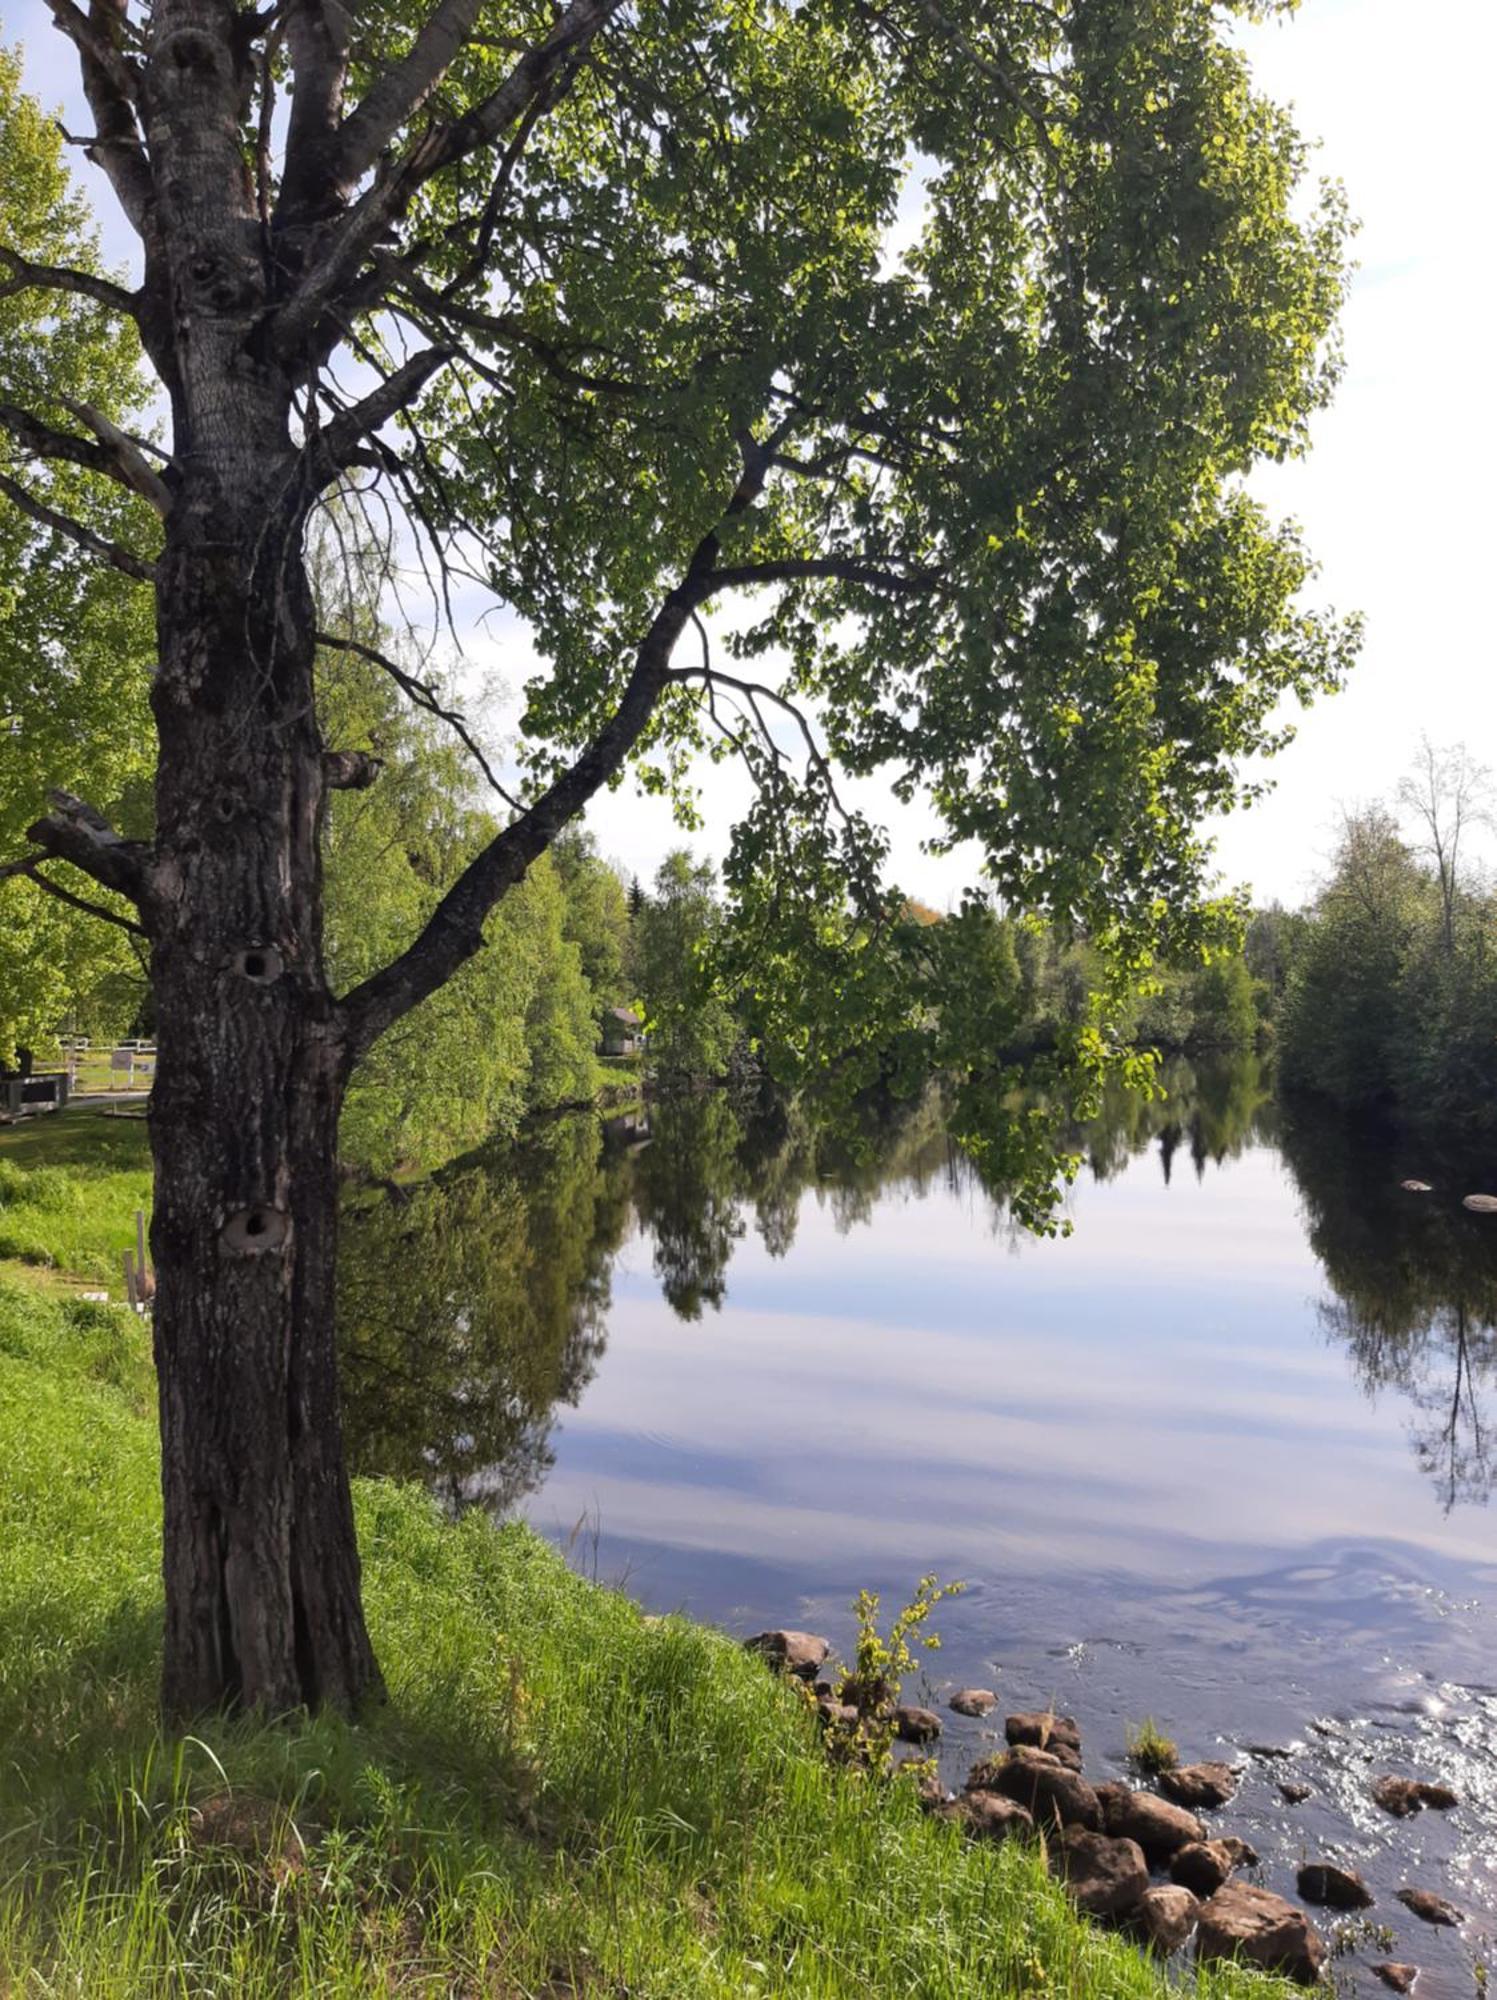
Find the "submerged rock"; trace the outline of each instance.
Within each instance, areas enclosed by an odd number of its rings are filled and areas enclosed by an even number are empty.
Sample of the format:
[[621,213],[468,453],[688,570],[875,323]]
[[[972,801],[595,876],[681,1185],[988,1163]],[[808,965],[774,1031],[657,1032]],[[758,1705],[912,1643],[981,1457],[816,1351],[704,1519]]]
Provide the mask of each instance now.
[[1041,1824],[1080,1825],[1092,1830],[1101,1830],[1101,1808],[1096,1791],[1079,1775],[1048,1752],[1021,1745],[1003,1759],[988,1760],[974,1769],[967,1782],[968,1790],[992,1790],[1025,1806]]
[[1247,1883],[1228,1883],[1201,1907],[1198,1920],[1197,1955],[1203,1961],[1239,1959],[1267,1971],[1280,1973],[1303,1985],[1316,1983],[1325,1957],[1325,1945],[1304,1914],[1280,1896]]
[[894,1710],[894,1722],[896,1735],[901,1741],[922,1744],[934,1741],[942,1734],[941,1718],[930,1709],[904,1703]]
[[1180,1805],[1194,1809],[1217,1807],[1226,1803],[1235,1795],[1240,1775],[1228,1764],[1218,1761],[1205,1761],[1161,1772],[1159,1780],[1160,1788],[1166,1797]]
[[1448,1927],[1457,1927],[1465,1922],[1465,1914],[1433,1891],[1416,1887],[1405,1887],[1396,1892],[1398,1900],[1415,1915],[1429,1924]]
[[1292,1781],[1281,1781],[1277,1788],[1286,1802],[1292,1805],[1301,1803],[1311,1797],[1312,1789],[1308,1784]]
[[832,1651],[830,1642],[821,1636],[788,1629],[774,1629],[757,1634],[744,1641],[745,1648],[760,1655],[772,1669],[809,1680],[813,1679]]
[[1429,1781],[1386,1775],[1375,1780],[1371,1792],[1372,1800],[1395,1817],[1408,1817],[1427,1807],[1448,1811],[1458,1803],[1457,1794],[1447,1786]]
[[1411,1991],[1419,1975],[1419,1967],[1406,1963],[1386,1961],[1373,1964],[1370,1970],[1389,1988],[1399,1994],[1406,1994]]
[[983,1689],[963,1689],[952,1695],[948,1704],[952,1711],[964,1717],[980,1718],[988,1714],[997,1703],[998,1697],[994,1691]]
[[1366,1909],[1372,1906],[1374,1899],[1360,1874],[1327,1861],[1302,1865],[1297,1874],[1297,1890],[1302,1900],[1344,1910]]
[[1139,1903],[1149,1885],[1148,1868],[1142,1849],[1132,1839],[1112,1837],[1071,1824],[1050,1851],[1051,1866],[1078,1907],[1094,1917],[1120,1917]]
[[1142,1940],[1161,1957],[1170,1956],[1184,1944],[1196,1926],[1200,1905],[1199,1900],[1191,1891],[1179,1884],[1154,1885],[1146,1890],[1133,1914],[1133,1925]]
[[1184,1808],[1147,1791],[1136,1791],[1120,1783],[1109,1783],[1097,1788],[1097,1796],[1102,1809],[1104,1828],[1111,1836],[1135,1840],[1153,1860],[1164,1861],[1186,1844],[1204,1841],[1205,1831],[1200,1821]]

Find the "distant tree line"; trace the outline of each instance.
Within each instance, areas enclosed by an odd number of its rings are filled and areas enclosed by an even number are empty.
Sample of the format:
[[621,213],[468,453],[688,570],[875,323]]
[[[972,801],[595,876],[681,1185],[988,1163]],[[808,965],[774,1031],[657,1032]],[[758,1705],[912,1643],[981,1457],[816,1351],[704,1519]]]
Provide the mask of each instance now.
[[1497,1134],[1497,892],[1473,853],[1474,837],[1493,825],[1491,775],[1462,748],[1442,750],[1426,742],[1392,804],[1376,803],[1346,815],[1327,880],[1307,912],[1263,914],[1251,943],[1276,983],[1280,1079],[1287,1089],[1316,1093],[1351,1111],[1389,1111],[1402,1123],[1436,1128],[1455,1144]]

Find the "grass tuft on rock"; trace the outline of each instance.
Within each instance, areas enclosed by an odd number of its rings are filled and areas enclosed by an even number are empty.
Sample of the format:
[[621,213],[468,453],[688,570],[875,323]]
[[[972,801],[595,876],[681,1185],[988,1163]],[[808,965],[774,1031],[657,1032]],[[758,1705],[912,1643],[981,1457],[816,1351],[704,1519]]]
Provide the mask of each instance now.
[[[389,1682],[389,1703],[368,1718],[208,1719],[185,1739],[157,1730],[159,1508],[147,1331],[130,1313],[40,1296],[0,1276],[0,1396],[7,1460],[0,1504],[0,1992],[79,1992],[97,2000],[168,1996],[548,1996],[835,1999],[1064,1995],[1149,2000],[1180,1990],[1129,1945],[1076,1919],[1035,1852],[982,1847],[921,1818],[912,1789],[829,1768],[803,1705],[733,1641],[676,1616],[648,1623],[630,1599],[584,1580],[526,1527],[444,1517],[420,1490],[365,1482],[357,1496],[371,1626]],[[1204,2000],[1283,1994],[1277,1983],[1228,1969],[1182,1981]]]

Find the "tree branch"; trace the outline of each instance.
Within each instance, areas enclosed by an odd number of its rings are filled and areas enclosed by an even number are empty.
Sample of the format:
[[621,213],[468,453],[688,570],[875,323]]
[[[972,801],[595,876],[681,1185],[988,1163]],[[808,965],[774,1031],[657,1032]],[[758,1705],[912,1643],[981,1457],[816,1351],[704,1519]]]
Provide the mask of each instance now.
[[299,0],[285,15],[285,36],[293,77],[283,176],[277,207],[277,220],[284,222],[309,213],[337,211],[346,192],[334,186],[330,173],[342,111],[351,26],[349,13],[340,0]]
[[9,432],[30,457],[43,460],[60,460],[78,465],[89,471],[123,482],[123,474],[112,453],[99,443],[55,429],[23,408],[0,401],[0,427]]
[[381,75],[339,128],[332,170],[336,184],[345,189],[355,186],[365,173],[375,166],[394,137],[440,83],[474,27],[481,9],[481,0],[438,0],[405,56]]
[[363,399],[339,414],[313,438],[310,445],[315,481],[320,489],[351,463],[360,444],[413,402],[426,382],[454,356],[452,348],[434,345],[407,358]]
[[118,27],[124,21],[124,0],[97,0],[92,15],[85,15],[73,0],[47,0],[55,25],[73,42],[79,53],[85,96],[94,115],[97,135],[86,154],[107,175],[129,221],[142,238],[147,234],[154,201],[154,182],[135,113],[140,94],[138,71],[106,29],[111,16]]
[[41,264],[25,258],[6,246],[0,244],[0,258],[10,269],[12,276],[0,282],[0,299],[15,296],[28,289],[59,291],[90,299],[119,314],[136,317],[139,296],[96,274],[67,267]]
[[60,396],[59,400],[94,431],[97,443],[54,428],[21,407],[0,402],[0,423],[33,458],[71,462],[106,477],[147,499],[164,520],[171,509],[171,494],[160,476],[148,465],[137,444],[109,420],[88,405]]
[[64,790],[50,792],[53,812],[27,829],[25,837],[52,857],[69,862],[100,885],[141,905],[146,891],[146,867],[150,851],[145,843],[124,840],[113,831],[95,808]]
[[825,558],[785,559],[744,566],[712,569],[700,581],[698,602],[722,589],[750,587],[780,581],[827,579],[844,581],[901,594],[922,594],[933,589],[943,573],[934,567],[902,572],[848,558],[831,557]]
[[64,535],[86,551],[138,581],[154,584],[158,578],[155,566],[42,502],[6,474],[0,471],[0,490],[23,512],[43,526]]
[[443,984],[483,946],[483,924],[500,897],[517,883],[565,825],[619,769],[651,719],[659,693],[668,683],[669,654],[691,615],[690,593],[679,588],[666,599],[639,648],[632,673],[613,715],[572,766],[473,859],[444,896],[421,933],[404,953],[348,995],[341,1004],[351,1059],[357,1061],[389,1027]]
[[149,938],[146,929],[134,920],[75,894],[43,873],[38,858],[28,856],[0,865],[0,880],[11,878],[27,878],[47,894],[80,912],[113,924],[137,937]]
[[[424,181],[497,139],[524,112],[531,98],[548,84],[557,69],[584,48],[619,7],[623,0],[572,0],[547,38],[526,50],[499,89],[452,124],[437,127],[412,145],[402,160],[377,174],[374,183],[328,234],[322,254],[309,267],[276,317],[273,340],[287,361],[302,355],[313,332]],[[358,139],[360,158],[376,134],[372,124]],[[375,164],[372,156],[361,171]],[[376,301],[363,300],[364,310]]]
[[521,114],[532,97],[543,89],[562,65],[587,47],[623,4],[623,0],[570,0],[548,36],[525,51],[503,83],[489,96],[448,126],[438,128],[412,159],[408,171],[414,175],[412,190],[435,174],[496,141]]
[[168,516],[173,503],[171,491],[163,479],[148,463],[138,443],[109,419],[90,405],[62,398],[64,405],[83,421],[114,457],[117,478],[146,500],[164,521]]

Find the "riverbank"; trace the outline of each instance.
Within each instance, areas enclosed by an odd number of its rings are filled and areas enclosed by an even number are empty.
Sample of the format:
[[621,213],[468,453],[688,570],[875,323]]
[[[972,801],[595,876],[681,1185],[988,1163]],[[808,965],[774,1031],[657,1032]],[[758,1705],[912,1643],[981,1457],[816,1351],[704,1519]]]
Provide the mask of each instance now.
[[[828,1767],[803,1706],[731,1640],[681,1618],[649,1619],[628,1598],[584,1580],[526,1528],[445,1519],[417,1489],[362,1481],[357,1496],[370,1620],[389,1684],[388,1705],[366,1721],[209,1722],[179,1743],[161,1738],[154,1719],[160,1597],[153,1386],[145,1327],[122,1309],[46,1294],[0,1270],[0,1407],[7,1413],[0,1586],[0,1839],[10,1863],[0,1888],[0,1987],[124,1995],[585,1995],[975,1996],[1057,1994],[1156,2000],[1165,1978],[1126,1943],[1078,1920],[1032,1850],[984,1847],[921,1818],[912,1787],[876,1787]],[[1202,1976],[1199,1993],[1221,2000],[1278,1992],[1272,1984],[1226,1970]]]

